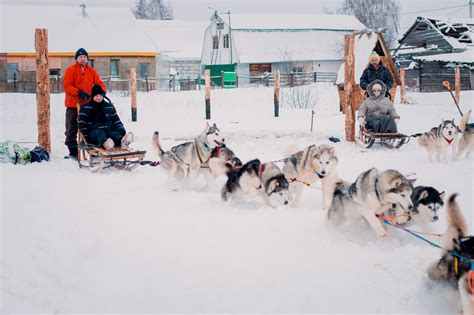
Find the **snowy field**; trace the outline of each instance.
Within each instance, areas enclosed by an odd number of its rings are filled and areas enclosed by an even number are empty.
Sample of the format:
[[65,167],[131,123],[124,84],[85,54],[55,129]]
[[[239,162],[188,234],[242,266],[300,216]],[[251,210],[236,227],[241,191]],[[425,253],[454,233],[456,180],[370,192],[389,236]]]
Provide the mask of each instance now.
[[[190,312],[327,313],[454,314],[461,309],[458,294],[451,287],[430,283],[425,274],[428,265],[440,256],[440,251],[401,231],[387,227],[392,237],[379,240],[363,219],[336,230],[326,225],[326,212],[321,209],[321,193],[317,190],[306,189],[301,207],[271,209],[255,198],[234,206],[221,202],[218,192],[225,179],[220,178],[213,192],[188,191],[172,193],[166,186],[166,176],[159,167],[142,166],[131,172],[116,171],[92,174],[78,168],[74,162],[64,159],[64,95],[51,95],[52,162],[24,166],[1,164],[1,313],[111,313]],[[301,148],[311,144],[331,143],[326,139],[332,135],[344,139],[344,117],[338,110],[337,90],[332,85],[319,84],[312,86],[317,97],[314,132],[310,132],[311,110],[281,109],[281,118],[273,118],[273,90],[269,88],[252,88],[211,92],[212,119],[221,129],[228,145],[244,161],[257,157],[264,161],[280,159],[287,145],[295,143]],[[425,152],[413,141],[397,151],[377,146],[367,152],[343,140],[335,145],[339,159],[338,173],[342,178],[352,181],[362,172],[372,167],[383,169],[393,168],[405,173],[416,172],[417,184],[433,186],[448,193],[459,192],[459,204],[473,229],[473,160],[444,163],[429,163]],[[147,159],[156,161],[157,157],[151,150],[151,134],[159,129],[164,148],[168,148],[198,135],[204,127],[204,91],[138,93],[138,123],[130,122],[130,98],[110,94],[127,129],[138,136],[134,147],[148,150]],[[416,105],[395,105],[401,117],[400,130],[408,134],[427,131],[443,119],[460,118],[449,93],[411,93]],[[36,141],[36,102],[33,94],[0,94],[0,140]],[[462,111],[472,108],[474,93],[470,91],[461,93]],[[440,233],[446,228],[443,212],[440,219],[431,230]]]

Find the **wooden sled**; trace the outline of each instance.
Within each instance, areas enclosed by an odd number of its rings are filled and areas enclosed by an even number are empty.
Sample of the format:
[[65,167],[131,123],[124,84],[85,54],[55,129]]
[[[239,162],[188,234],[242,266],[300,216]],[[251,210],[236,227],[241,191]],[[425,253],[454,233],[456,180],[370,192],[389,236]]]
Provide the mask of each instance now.
[[99,172],[104,169],[112,167],[124,170],[131,170],[139,165],[144,158],[146,153],[144,150],[135,150],[131,148],[126,149],[122,149],[118,147],[108,150],[88,144],[85,138],[79,130],[78,133],[78,163],[80,168],[87,168],[92,172]]
[[398,133],[379,133],[368,131],[366,128],[360,127],[359,132],[359,145],[365,148],[371,148],[375,143],[379,143],[389,148],[395,148],[397,149],[404,145],[408,143],[410,139],[410,136],[404,134]]

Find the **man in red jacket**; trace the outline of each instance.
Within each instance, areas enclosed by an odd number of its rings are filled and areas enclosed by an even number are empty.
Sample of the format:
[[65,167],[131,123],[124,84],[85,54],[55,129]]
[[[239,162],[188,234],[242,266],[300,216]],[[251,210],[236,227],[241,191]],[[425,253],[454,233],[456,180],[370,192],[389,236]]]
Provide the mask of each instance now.
[[89,102],[93,85],[97,84],[101,86],[104,91],[106,91],[105,85],[98,74],[97,71],[88,65],[88,52],[83,48],[79,48],[75,55],[75,64],[69,67],[66,71],[64,75],[65,105],[66,107],[66,116],[65,125],[66,129],[65,134],[66,138],[65,143],[69,150],[69,156],[72,158],[77,158],[78,153],[77,134],[78,129],[77,126],[78,115],[77,104],[83,105]]

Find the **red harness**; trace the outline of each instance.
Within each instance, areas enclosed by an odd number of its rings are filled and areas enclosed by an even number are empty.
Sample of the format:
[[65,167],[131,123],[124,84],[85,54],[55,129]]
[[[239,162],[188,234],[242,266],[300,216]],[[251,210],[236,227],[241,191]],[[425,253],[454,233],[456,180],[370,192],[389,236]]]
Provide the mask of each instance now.
[[259,178],[262,179],[262,174],[265,168],[265,164],[263,163],[262,162],[259,166],[258,173]]
[[220,148],[222,148],[218,146],[214,148],[211,153],[210,157],[213,158],[219,158],[220,154]]
[[450,140],[443,136],[443,137],[449,145],[453,142],[454,138]]

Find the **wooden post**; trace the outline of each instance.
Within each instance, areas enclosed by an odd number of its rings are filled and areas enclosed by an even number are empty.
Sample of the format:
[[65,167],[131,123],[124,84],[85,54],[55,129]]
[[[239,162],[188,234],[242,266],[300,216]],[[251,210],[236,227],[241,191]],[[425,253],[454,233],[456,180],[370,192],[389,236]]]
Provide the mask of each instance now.
[[408,104],[408,103],[405,97],[405,92],[406,94],[405,87],[405,70],[404,68],[400,68],[400,83],[401,81],[400,90],[400,103],[403,104]]
[[278,70],[277,69],[275,73],[274,88],[274,117],[279,117],[279,113],[280,95],[280,71]]
[[205,72],[205,112],[206,118],[207,120],[211,119],[211,115],[210,98],[210,92],[211,87],[210,76],[210,69],[206,69]]
[[133,66],[131,69],[130,67],[131,92],[131,118],[132,122],[136,122],[137,120],[137,83],[136,70]]
[[224,88],[224,71],[221,71],[221,88]]
[[344,87],[346,99],[345,110],[345,132],[346,140],[351,142],[355,141],[355,116],[353,100],[354,88],[354,55],[355,35],[345,35],[345,66]]
[[457,104],[460,104],[460,90],[461,80],[460,69],[458,68],[454,68],[455,76],[455,97]]
[[36,68],[36,75],[37,87],[36,91],[37,107],[38,135],[38,144],[42,147],[49,153],[51,153],[50,119],[50,86],[49,71],[48,48],[48,33],[47,29],[37,29],[35,31]]

